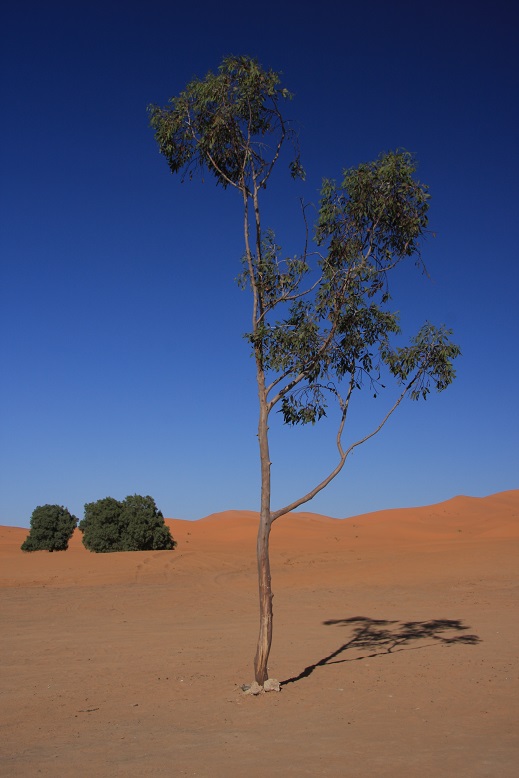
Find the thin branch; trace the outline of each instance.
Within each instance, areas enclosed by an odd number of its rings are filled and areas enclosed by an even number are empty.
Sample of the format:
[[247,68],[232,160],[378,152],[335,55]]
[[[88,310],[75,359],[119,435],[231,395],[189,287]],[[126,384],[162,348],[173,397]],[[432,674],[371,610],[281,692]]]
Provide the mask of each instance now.
[[252,328],[255,333],[256,329],[256,324],[258,305],[259,305],[257,284],[254,275],[254,270],[250,245],[249,228],[248,204],[249,196],[245,186],[242,191],[244,204],[244,236],[246,252],[247,264],[253,296]]
[[308,502],[327,486],[339,473],[342,469],[349,454],[356,448],[374,436],[381,430],[407,394],[422,372],[421,368],[414,377],[407,385],[392,407],[377,427],[371,432],[351,445],[346,451],[342,451],[341,439],[345,421],[347,409],[352,389],[351,380],[347,400],[346,407],[342,409],[341,420],[337,436],[337,443],[340,454],[339,462],[326,478],[321,481],[316,487],[303,496],[283,508],[271,513],[272,521],[296,509],[302,505]]
[[273,113],[278,118],[281,130],[281,136],[277,144],[276,151],[273,158],[268,166],[267,171],[261,180],[258,179],[259,186],[264,188],[272,172],[273,168],[279,157],[280,152],[286,136],[286,128],[281,114],[278,108],[276,100],[273,99],[274,106]]
[[[291,302],[302,298],[309,295],[314,289],[318,287],[322,281],[324,275],[321,275],[312,286],[302,292],[292,294],[288,293],[283,294],[268,305],[265,309],[261,319],[263,320],[268,313],[281,303]],[[322,256],[317,252],[312,252],[310,255],[308,251],[309,233],[308,221],[306,217],[306,208],[309,206],[304,204],[301,197],[300,202],[305,228],[305,240],[303,252],[301,257],[305,263],[309,256]],[[303,271],[301,271],[296,279],[291,285],[291,290],[297,289],[303,276]]]
[[[337,330],[338,322],[336,317],[327,336],[323,341],[316,354],[309,362],[307,366],[288,384],[283,388],[269,401],[268,408],[268,412],[292,389],[299,384],[305,379],[309,372],[320,360],[323,353],[325,353],[329,345],[333,339]],[[270,384],[269,391],[280,382],[277,379]]]
[[[309,364],[307,369],[301,372],[271,399],[268,404],[268,411],[269,413],[276,404],[290,391],[304,380],[311,366]],[[267,393],[269,393],[273,387],[277,385],[293,371],[291,370],[273,381],[268,388]]]
[[[323,276],[321,275],[312,286],[301,292],[294,294],[290,294],[286,293],[273,301],[267,306],[266,306],[262,315],[258,321],[258,325],[278,304],[294,301],[303,298],[308,295],[322,282]],[[302,273],[301,273],[298,280],[291,284],[292,288],[296,288],[302,277]]]

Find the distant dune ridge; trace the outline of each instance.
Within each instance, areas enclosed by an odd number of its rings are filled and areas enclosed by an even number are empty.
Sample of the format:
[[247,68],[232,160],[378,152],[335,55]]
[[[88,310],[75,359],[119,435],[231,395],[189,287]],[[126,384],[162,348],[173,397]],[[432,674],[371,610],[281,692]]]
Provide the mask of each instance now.
[[[306,511],[293,513],[279,519],[274,525],[271,540],[273,562],[279,555],[296,552],[310,554],[340,550],[338,544],[352,542],[363,547],[409,550],[426,546],[430,549],[456,541],[473,542],[494,539],[516,539],[519,535],[519,490],[512,490],[481,498],[459,496],[431,506],[380,511],[346,519],[335,519]],[[67,551],[50,554],[46,552],[24,553],[19,549],[29,530],[22,528],[1,526],[0,531],[0,585],[7,586],[39,581],[58,586],[70,583],[88,583],[88,575],[94,575],[97,584],[124,580],[132,575],[137,555],[150,556],[150,552],[133,552],[110,554],[93,554],[84,548],[80,531],[76,529]],[[177,558],[182,558],[181,568],[185,571],[191,563],[196,566],[196,555],[201,552],[218,567],[218,553],[238,554],[244,564],[248,559],[254,564],[255,540],[259,515],[252,511],[230,510],[213,514],[196,521],[173,519],[165,520],[178,544],[177,551],[154,553],[153,558],[160,559],[161,554],[172,555],[168,567],[170,576],[174,574]]]

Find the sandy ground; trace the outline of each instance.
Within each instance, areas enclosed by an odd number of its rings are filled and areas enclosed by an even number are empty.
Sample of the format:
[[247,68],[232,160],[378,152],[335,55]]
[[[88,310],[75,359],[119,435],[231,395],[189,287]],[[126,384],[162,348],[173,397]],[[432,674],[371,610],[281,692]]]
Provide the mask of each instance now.
[[239,686],[251,681],[258,620],[254,546],[257,517],[253,513],[233,511],[192,522],[168,520],[179,547],[173,552],[146,552],[97,555],[87,552],[76,535],[67,552],[22,554],[19,547],[28,530],[0,526],[1,648],[0,722],[0,775],[5,776],[89,776],[248,776],[340,776],[364,778],[513,777],[519,773],[518,614],[519,490],[480,499],[460,497],[432,507],[381,512],[343,521],[302,513],[280,519],[273,528],[272,549],[275,620],[270,675],[283,683],[281,692],[246,697]]

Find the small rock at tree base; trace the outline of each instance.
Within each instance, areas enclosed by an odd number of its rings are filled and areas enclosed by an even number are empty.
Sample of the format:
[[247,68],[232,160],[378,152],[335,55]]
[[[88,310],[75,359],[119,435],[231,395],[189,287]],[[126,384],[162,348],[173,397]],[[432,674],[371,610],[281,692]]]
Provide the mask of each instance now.
[[253,682],[248,688],[244,689],[244,693],[247,694],[258,695],[263,692],[263,687],[260,686],[257,682]]
[[263,688],[265,692],[275,691],[278,692],[280,691],[280,682],[275,679],[270,679],[270,678],[265,681]]

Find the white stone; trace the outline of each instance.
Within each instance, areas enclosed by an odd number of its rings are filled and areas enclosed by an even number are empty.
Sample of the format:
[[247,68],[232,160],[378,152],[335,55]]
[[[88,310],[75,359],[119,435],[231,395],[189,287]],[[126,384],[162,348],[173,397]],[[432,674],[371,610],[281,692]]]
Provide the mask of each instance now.
[[256,682],[253,682],[250,686],[250,687],[244,690],[244,693],[247,694],[258,695],[263,692],[263,688]]

